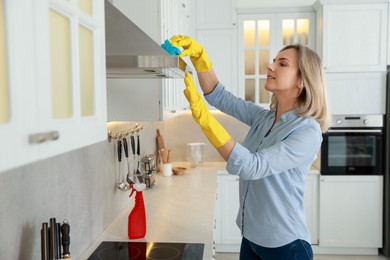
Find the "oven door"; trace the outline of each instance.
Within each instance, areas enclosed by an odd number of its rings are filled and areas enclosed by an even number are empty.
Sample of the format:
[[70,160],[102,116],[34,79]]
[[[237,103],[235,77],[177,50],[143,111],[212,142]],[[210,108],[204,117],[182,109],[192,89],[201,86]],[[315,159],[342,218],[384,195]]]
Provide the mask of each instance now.
[[383,143],[383,132],[382,127],[378,129],[330,129],[327,133],[323,134],[323,142],[321,148],[321,175],[383,175],[383,163],[382,159],[384,146]]

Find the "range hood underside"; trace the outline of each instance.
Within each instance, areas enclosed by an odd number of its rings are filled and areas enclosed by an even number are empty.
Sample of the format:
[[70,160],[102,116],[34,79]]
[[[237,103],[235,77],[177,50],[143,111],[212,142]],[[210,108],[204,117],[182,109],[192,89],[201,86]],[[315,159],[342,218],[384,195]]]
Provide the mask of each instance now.
[[170,78],[184,78],[187,67],[186,63],[179,57],[175,56],[146,55],[129,55],[127,56],[122,55],[118,56],[106,56],[106,62],[107,66],[106,70],[107,74],[107,78]]

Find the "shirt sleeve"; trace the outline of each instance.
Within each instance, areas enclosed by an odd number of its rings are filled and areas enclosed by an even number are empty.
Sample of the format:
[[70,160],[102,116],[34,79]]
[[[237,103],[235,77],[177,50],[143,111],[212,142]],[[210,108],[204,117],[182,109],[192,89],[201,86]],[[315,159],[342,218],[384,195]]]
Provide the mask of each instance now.
[[238,175],[245,180],[257,180],[272,175],[281,173],[293,168],[297,168],[305,164],[311,164],[315,157],[318,151],[322,141],[322,135],[320,129],[314,126],[306,126],[294,130],[282,140],[267,148],[252,153],[246,148],[240,144],[236,143],[227,161],[227,171],[231,174]]

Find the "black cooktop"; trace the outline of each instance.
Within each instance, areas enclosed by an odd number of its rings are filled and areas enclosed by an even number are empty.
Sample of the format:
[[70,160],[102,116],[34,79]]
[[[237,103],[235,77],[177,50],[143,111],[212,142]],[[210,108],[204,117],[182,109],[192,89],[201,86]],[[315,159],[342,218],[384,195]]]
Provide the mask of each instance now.
[[203,258],[204,244],[196,243],[171,243],[155,242],[157,243],[149,242],[121,242],[103,241],[90,257],[89,256],[88,260],[134,260],[138,259],[147,260],[159,260],[157,259],[166,260],[202,260]]

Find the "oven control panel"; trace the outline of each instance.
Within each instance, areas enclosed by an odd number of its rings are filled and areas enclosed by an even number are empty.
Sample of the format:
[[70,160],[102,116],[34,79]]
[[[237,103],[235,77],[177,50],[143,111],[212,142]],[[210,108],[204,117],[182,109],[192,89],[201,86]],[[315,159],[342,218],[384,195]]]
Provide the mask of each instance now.
[[383,127],[383,115],[333,115],[331,119],[331,128],[352,127]]

